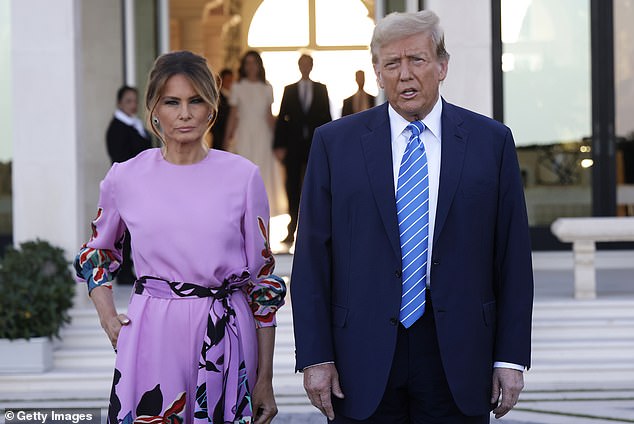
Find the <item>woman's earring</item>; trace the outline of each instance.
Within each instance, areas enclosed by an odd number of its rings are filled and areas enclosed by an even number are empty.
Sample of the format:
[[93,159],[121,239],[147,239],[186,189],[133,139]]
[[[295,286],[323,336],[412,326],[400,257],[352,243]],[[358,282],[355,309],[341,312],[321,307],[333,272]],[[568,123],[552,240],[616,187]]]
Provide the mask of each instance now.
[[210,122],[213,117],[213,114],[210,113],[207,118],[208,122],[209,120]]
[[159,121],[157,117],[154,116],[152,119],[153,124],[156,126],[160,125],[159,124]]

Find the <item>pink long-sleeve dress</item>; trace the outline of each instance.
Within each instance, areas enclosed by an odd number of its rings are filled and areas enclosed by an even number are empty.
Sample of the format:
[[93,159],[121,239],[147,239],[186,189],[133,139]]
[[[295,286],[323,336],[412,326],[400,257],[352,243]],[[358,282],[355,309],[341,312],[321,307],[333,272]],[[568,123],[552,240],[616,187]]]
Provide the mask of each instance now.
[[101,183],[97,216],[92,224],[92,237],[81,249],[75,261],[78,279],[87,283],[89,291],[99,286],[110,287],[120,265],[122,241],[126,227],[131,234],[133,259],[137,278],[127,312],[131,324],[122,327],[118,340],[116,361],[108,415],[109,423],[248,423],[252,421],[251,392],[256,380],[258,363],[256,328],[275,325],[275,312],[284,303],[285,283],[273,274],[274,260],[269,248],[268,235],[269,212],[266,192],[257,167],[243,157],[212,149],[202,161],[189,165],[175,165],[165,160],[159,149],[151,149],[124,163],[115,163]]

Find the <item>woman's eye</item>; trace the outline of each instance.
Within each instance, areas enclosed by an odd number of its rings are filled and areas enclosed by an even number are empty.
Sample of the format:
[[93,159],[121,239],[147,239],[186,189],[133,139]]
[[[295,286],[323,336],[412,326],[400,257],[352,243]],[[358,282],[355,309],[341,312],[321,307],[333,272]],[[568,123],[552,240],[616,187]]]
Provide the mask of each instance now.
[[191,103],[195,104],[199,104],[204,102],[202,98],[195,98],[191,100]]
[[169,105],[176,105],[178,104],[177,101],[173,100],[165,100],[164,104]]

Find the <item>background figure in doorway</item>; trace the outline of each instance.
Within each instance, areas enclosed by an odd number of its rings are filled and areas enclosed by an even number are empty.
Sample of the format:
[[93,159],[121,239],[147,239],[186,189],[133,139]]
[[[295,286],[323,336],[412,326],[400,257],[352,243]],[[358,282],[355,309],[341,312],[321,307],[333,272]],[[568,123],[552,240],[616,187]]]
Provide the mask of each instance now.
[[230,101],[231,107],[225,137],[225,145],[233,138],[233,151],[258,165],[267,191],[270,207],[270,215],[275,216],[286,212],[287,207],[283,193],[282,173],[280,165],[273,154],[272,148],[274,119],[270,109],[273,102],[273,88],[266,80],[265,71],[261,57],[258,52],[252,50],[246,52],[242,57],[239,69],[239,81],[232,86]]
[[283,161],[286,169],[286,189],[291,220],[288,226],[288,234],[283,243],[292,244],[294,240],[294,234],[296,229],[302,183],[307,163],[314,130],[319,126],[332,120],[331,116],[327,89],[324,84],[312,81],[309,77],[313,67],[313,60],[311,56],[304,54],[299,58],[298,64],[301,75],[300,81],[285,87],[275,130],[275,136],[274,147],[278,158]]
[[229,99],[230,99],[231,88],[233,84],[234,76],[233,71],[227,68],[223,68],[220,73],[221,86],[220,87],[219,102],[216,120],[211,130],[213,140],[212,148],[220,150],[229,150],[229,145],[225,144],[225,135],[230,109]]
[[[142,151],[151,147],[151,139],[142,122],[136,115],[138,106],[138,93],[135,88],[124,85],[117,90],[117,108],[106,132],[106,140],[107,150],[112,163],[119,162],[124,162],[134,157]],[[130,233],[126,231],[123,246],[123,262],[116,280],[120,284],[133,284],[135,277],[132,268]]]
[[375,97],[364,91],[365,79],[365,75],[362,70],[358,70],[355,74],[355,79],[358,86],[357,92],[343,101],[342,116],[344,116],[359,112],[370,108],[375,105]]
[[107,151],[112,162],[124,162],[134,157],[142,151],[151,147],[151,140],[141,120],[136,116],[138,105],[138,93],[135,88],[128,86],[123,86],[117,90],[117,108],[111,121],[107,129],[106,136]]

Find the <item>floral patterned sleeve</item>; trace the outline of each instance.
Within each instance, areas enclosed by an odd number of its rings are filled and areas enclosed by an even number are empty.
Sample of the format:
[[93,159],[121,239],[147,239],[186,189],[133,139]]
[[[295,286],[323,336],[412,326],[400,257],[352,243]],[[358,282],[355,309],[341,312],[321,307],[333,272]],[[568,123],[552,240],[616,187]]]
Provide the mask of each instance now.
[[114,176],[117,164],[115,163],[100,185],[100,196],[96,218],[91,222],[92,234],[90,240],[82,246],[74,261],[77,281],[87,283],[89,294],[95,287],[102,286],[112,288],[112,281],[118,272],[122,259],[122,248],[125,235],[125,225],[120,216],[114,200]]
[[246,193],[246,208],[243,219],[243,231],[246,255],[248,267],[251,274],[251,279],[245,287],[245,292],[256,322],[256,329],[276,325],[275,313],[283,305],[286,292],[285,282],[279,277],[273,274],[275,261],[270,249],[268,237],[269,211],[267,196],[264,185],[258,170],[256,169],[251,176]]

